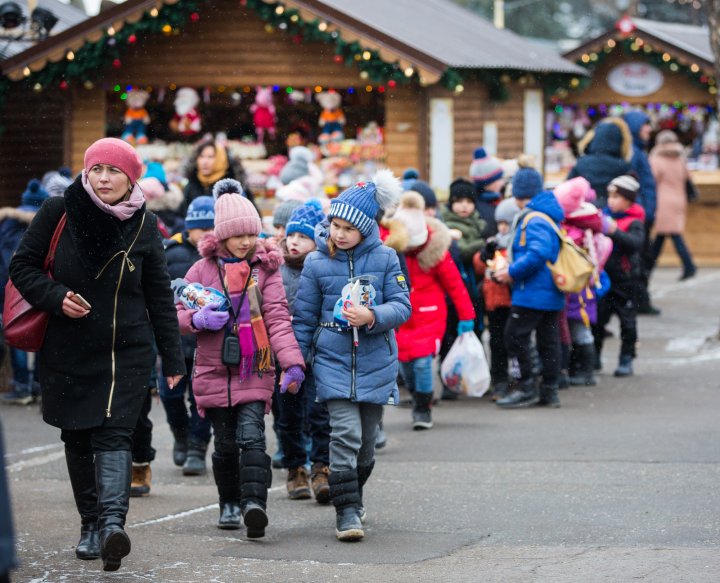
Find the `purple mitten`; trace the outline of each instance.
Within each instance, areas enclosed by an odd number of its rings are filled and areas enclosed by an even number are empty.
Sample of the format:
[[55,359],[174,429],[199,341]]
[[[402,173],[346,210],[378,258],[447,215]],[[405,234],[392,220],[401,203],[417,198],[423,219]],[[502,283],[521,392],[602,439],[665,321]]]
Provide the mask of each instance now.
[[205,330],[216,331],[222,329],[226,324],[229,318],[229,313],[226,311],[217,311],[219,307],[217,304],[210,304],[197,311],[192,317],[192,323],[196,330]]
[[[285,372],[280,387],[280,392],[284,393],[289,390],[291,394],[296,394],[299,390],[301,385],[305,378],[302,368],[298,365],[292,365]],[[296,387],[292,388],[288,387],[294,383]]]
[[610,232],[610,228],[614,220],[610,217],[606,215],[603,215],[602,220],[602,232],[603,234],[607,234]]

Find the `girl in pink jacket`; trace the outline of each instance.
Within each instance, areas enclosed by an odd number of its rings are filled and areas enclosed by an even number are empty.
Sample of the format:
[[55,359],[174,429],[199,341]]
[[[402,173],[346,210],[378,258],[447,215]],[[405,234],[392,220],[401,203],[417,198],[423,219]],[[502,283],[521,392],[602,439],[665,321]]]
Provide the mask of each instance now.
[[[266,512],[267,490],[271,483],[271,459],[266,453],[264,416],[270,410],[275,378],[274,356],[283,372],[280,391],[296,391],[304,379],[304,361],[293,332],[279,267],[282,262],[282,254],[275,246],[258,239],[261,229],[261,220],[255,207],[242,194],[242,186],[236,180],[226,179],[218,182],[212,191],[216,200],[214,234],[207,234],[198,245],[202,259],[191,266],[185,280],[222,291],[228,301],[228,309],[213,303],[195,311],[177,303],[181,334],[197,334],[197,345],[193,374],[193,385],[198,412],[210,419],[215,437],[213,468],[220,498],[221,523],[238,526],[241,512],[249,539],[263,537],[268,521]],[[238,447],[240,451],[239,472],[237,461]]]

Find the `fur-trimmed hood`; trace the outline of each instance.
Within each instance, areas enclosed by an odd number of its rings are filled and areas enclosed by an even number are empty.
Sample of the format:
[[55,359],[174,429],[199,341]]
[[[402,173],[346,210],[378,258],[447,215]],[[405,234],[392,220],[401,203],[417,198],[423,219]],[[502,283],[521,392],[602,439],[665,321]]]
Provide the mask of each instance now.
[[405,225],[400,221],[390,218],[388,219],[382,219],[381,226],[387,231],[388,235],[383,240],[383,244],[393,249],[398,253],[403,253],[407,248],[409,240],[409,234]]
[[629,162],[633,159],[633,139],[632,134],[626,122],[619,118],[611,117],[604,120],[594,128],[587,132],[578,144],[578,150],[580,154],[607,154],[622,158]]
[[676,158],[684,156],[684,147],[679,142],[670,143],[660,144],[654,147],[651,151],[650,156],[662,156],[672,158]]
[[426,272],[438,265],[443,258],[450,247],[452,240],[449,229],[440,221],[430,217],[426,218],[429,234],[427,242],[417,250],[410,251],[406,251],[407,256],[415,255],[422,270]]
[[29,225],[37,211],[27,211],[12,207],[2,207],[0,210],[0,221],[7,219],[12,219],[17,221]]
[[[268,241],[262,239],[258,239],[250,263],[261,262],[268,271],[276,271],[284,262],[281,250],[274,244]],[[229,257],[230,254],[220,239],[213,233],[207,233],[200,241],[198,245],[198,250],[202,258],[211,259],[225,257]]]

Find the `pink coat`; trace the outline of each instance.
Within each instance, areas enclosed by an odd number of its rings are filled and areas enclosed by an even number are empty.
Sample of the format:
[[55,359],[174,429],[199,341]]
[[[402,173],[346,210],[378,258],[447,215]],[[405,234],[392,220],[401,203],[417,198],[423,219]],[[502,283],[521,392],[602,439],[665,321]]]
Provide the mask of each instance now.
[[686,181],[689,175],[686,166],[686,162],[682,146],[677,143],[667,143],[655,147],[650,153],[649,160],[657,187],[657,208],[655,222],[655,231],[659,234],[683,234],[685,227],[687,204]]
[[[237,370],[230,369],[230,378],[228,378],[228,367],[222,364],[221,353],[225,331],[197,331],[192,326],[192,317],[195,312],[178,303],[176,307],[182,334],[196,333],[197,337],[197,347],[193,372],[193,391],[199,413],[204,416],[204,409],[226,407],[256,401],[266,401],[266,414],[270,409],[275,379],[274,371],[261,375],[254,374],[242,383]],[[274,245],[258,239],[251,263],[253,276],[257,275],[257,284],[262,295],[262,312],[271,347],[283,371],[294,365],[305,367],[303,358],[294,335],[279,267],[283,261],[281,252]],[[202,258],[189,269],[185,278],[188,282],[200,284],[222,290],[222,285],[218,271],[217,258],[230,256],[227,250],[213,233],[204,237],[198,246]]]

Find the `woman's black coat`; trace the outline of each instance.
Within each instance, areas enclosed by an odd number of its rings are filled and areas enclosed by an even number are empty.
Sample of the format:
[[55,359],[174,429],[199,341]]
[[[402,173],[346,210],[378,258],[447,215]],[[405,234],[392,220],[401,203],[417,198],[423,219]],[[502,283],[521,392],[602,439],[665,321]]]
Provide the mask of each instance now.
[[[167,376],[185,374],[179,330],[162,243],[155,216],[143,208],[126,221],[121,221],[99,209],[91,200],[78,178],[66,191],[65,197],[54,197],[45,202],[27,230],[11,263],[10,276],[25,299],[51,316],[44,344],[38,356],[39,379],[42,387],[44,420],[51,425],[65,429],[83,429],[101,426],[134,427],[147,391],[147,382],[154,364],[153,333],[163,362],[163,374]],[[62,301],[69,290],[82,295],[93,306],[88,316],[78,319],[67,318],[62,312]],[[64,211],[68,221],[57,247],[53,282],[42,271],[42,266],[55,228]]]

